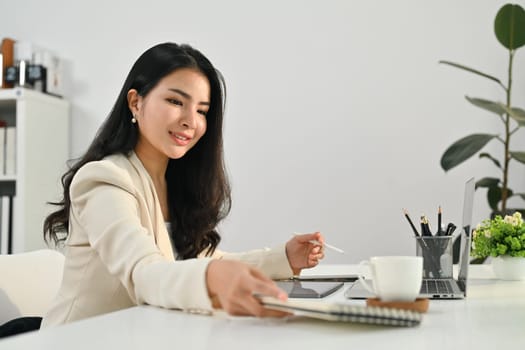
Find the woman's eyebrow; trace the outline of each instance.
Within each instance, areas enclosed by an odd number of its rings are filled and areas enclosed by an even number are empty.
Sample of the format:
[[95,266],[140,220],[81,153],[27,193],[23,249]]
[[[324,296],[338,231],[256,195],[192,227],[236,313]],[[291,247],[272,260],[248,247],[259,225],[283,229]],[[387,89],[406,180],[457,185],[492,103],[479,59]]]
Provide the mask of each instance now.
[[[192,100],[192,96],[186,92],[182,90],[175,88],[169,88],[168,90],[179,94],[185,98]],[[197,104],[209,106],[210,104],[211,103],[207,102],[202,101]]]

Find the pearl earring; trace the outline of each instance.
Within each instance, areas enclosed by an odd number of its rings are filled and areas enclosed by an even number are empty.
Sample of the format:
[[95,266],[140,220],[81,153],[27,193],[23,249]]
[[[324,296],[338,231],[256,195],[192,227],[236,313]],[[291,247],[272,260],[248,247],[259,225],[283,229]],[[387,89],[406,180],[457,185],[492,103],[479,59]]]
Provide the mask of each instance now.
[[136,117],[134,114],[131,120],[131,121],[134,125],[137,121]]

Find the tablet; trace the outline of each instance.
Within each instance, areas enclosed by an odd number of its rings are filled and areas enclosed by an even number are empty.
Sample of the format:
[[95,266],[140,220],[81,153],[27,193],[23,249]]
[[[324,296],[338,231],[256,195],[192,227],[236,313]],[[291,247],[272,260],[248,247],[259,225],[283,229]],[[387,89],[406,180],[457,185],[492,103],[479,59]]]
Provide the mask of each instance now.
[[293,280],[304,281],[330,282],[355,282],[358,278],[359,277],[355,274],[350,274],[346,275],[301,275],[292,277]]
[[286,292],[290,298],[322,298],[333,293],[343,286],[345,284],[342,282],[334,282],[300,281],[293,280],[291,281],[276,281],[277,286]]

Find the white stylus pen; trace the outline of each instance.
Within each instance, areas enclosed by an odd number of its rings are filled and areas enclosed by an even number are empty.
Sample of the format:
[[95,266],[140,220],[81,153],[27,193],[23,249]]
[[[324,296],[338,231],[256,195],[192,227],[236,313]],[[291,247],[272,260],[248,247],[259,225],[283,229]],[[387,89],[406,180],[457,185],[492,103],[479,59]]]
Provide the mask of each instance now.
[[[341,249],[331,245],[325,242],[326,243],[322,243],[318,241],[314,240],[310,240],[309,242],[315,245],[324,245],[325,247],[342,254],[346,253]],[[295,232],[294,233],[295,236],[299,235],[299,233]]]

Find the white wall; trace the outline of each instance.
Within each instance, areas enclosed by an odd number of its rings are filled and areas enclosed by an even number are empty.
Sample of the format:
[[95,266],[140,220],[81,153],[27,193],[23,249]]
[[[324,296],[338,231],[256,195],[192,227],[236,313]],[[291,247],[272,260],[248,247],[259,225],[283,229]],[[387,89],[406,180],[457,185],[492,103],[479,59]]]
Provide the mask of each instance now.
[[[469,105],[463,95],[503,100],[502,90],[496,85],[476,76],[438,64],[439,59],[453,60],[504,78],[507,56],[493,35],[493,17],[505,1],[452,0],[432,1],[407,0],[393,1],[291,1],[273,0],[257,1],[92,1],[79,3],[65,0],[18,0],[0,5],[2,12],[17,15],[1,17],[0,36],[29,41],[55,51],[69,62],[71,83],[68,96],[72,102],[72,156],[79,156],[85,149],[108,112],[133,62],[146,48],[163,41],[188,42],[205,53],[224,74],[228,85],[228,96],[225,135],[226,160],[232,183],[234,205],[230,216],[222,226],[223,249],[238,250],[277,244],[289,238],[292,232],[322,230],[328,242],[346,250],[346,255],[328,252],[326,262],[355,262],[370,255],[385,254],[414,254],[415,247],[410,229],[402,214],[402,207],[407,207],[415,221],[422,212],[428,214],[435,226],[437,207],[443,205],[445,222],[460,223],[464,181],[472,175],[496,175],[488,162],[474,159],[445,175],[439,165],[441,154],[454,141],[473,132],[500,132],[498,118]],[[515,103],[525,108],[525,49],[515,57]],[[475,223],[489,214],[484,192],[476,193]],[[517,165],[511,174],[514,187],[525,192],[525,170]],[[522,151],[525,139],[522,131],[519,135]],[[500,151],[495,142],[491,148]]]

